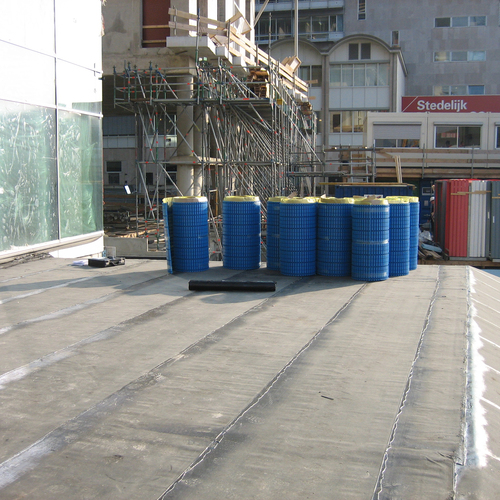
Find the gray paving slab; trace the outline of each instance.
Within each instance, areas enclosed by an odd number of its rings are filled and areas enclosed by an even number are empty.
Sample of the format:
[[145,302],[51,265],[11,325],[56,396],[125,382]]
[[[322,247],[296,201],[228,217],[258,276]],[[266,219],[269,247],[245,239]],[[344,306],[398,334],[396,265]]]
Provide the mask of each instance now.
[[[486,490],[479,485],[497,465],[496,406],[498,402],[495,381],[500,341],[494,315],[500,285],[479,273],[471,293],[471,272],[465,267],[423,266],[407,276],[376,283],[317,276],[302,278],[286,277],[265,269],[245,272],[230,271],[216,263],[205,273],[168,275],[164,261],[128,260],[125,266],[110,269],[76,268],[69,261],[46,259],[0,270],[0,499],[117,498],[143,499],[298,498],[447,498],[455,492],[465,495]],[[481,394],[491,433],[485,467],[472,465],[466,414],[470,342],[471,306],[476,301],[475,321],[482,329],[481,357],[487,361],[486,388]],[[277,292],[189,292],[188,279],[230,279],[275,280]]]

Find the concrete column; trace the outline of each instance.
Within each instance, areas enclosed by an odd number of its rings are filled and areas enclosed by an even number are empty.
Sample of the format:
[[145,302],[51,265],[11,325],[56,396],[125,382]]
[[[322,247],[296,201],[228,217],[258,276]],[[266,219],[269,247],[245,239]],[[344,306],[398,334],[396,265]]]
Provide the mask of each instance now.
[[[204,109],[200,106],[196,106],[193,111],[195,123],[193,135],[193,148],[196,154],[200,159],[204,157],[205,161],[209,151],[204,151],[203,144],[203,121],[205,120]],[[194,196],[201,196],[202,192],[203,178],[203,171],[201,165],[197,163],[197,164],[193,166],[193,188]]]
[[[177,184],[183,196],[193,196],[193,163],[194,159],[193,152],[193,107],[190,105],[178,107],[177,116],[177,156],[172,159],[172,163],[178,161],[177,166]],[[176,93],[180,99],[189,99],[192,97],[193,79],[193,75],[185,75],[179,78],[179,87]]]

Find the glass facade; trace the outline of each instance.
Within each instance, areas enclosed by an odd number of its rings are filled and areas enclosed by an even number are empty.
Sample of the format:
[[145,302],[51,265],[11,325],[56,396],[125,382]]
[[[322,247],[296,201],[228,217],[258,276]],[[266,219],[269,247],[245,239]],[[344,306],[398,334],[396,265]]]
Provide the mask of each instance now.
[[476,126],[444,125],[435,127],[435,148],[469,148],[474,147],[479,148],[481,145],[481,126]]
[[361,87],[388,86],[389,80],[389,63],[368,63],[364,64],[360,64],[335,64],[330,66],[330,87]]
[[101,0],[20,0],[4,4],[0,24],[0,49],[2,56],[4,77],[0,92],[0,252],[14,250],[102,231],[102,196],[101,71]]

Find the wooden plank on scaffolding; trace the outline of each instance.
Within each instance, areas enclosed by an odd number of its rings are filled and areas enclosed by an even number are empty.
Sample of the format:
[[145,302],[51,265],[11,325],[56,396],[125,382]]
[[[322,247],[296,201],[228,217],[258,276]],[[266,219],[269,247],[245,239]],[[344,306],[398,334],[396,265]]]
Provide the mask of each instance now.
[[[283,79],[283,83],[290,89],[298,89],[304,92],[308,92],[308,87],[307,83],[296,77],[291,69],[279,63],[257,47],[245,37],[233,26],[229,22],[225,23],[192,14],[172,8],[169,8],[169,15],[183,19],[194,20],[208,26],[201,29],[200,32],[216,35],[228,36],[227,45],[230,53],[234,56],[241,57],[246,64],[253,66],[262,63],[267,64],[270,62],[277,65],[279,69],[279,74]],[[194,32],[198,32],[198,26],[170,21],[168,26],[174,29],[179,29]],[[251,58],[230,46],[230,42],[234,42],[241,49],[251,55]],[[208,28],[209,24],[217,27],[215,28]]]
[[198,26],[184,24],[172,21],[169,22],[169,27],[173,29],[178,29],[196,33],[205,34],[218,35],[225,33],[219,29],[214,29],[206,27],[196,27]]
[[403,182],[402,177],[401,158],[398,154],[394,158],[396,170],[396,178],[398,183],[402,183]]
[[[186,19],[198,21],[198,16],[195,14],[193,14],[173,8],[169,8],[169,15],[174,16],[180,17]],[[224,30],[226,29],[226,24],[227,23],[201,16],[199,18],[200,22],[211,25],[216,26]]]

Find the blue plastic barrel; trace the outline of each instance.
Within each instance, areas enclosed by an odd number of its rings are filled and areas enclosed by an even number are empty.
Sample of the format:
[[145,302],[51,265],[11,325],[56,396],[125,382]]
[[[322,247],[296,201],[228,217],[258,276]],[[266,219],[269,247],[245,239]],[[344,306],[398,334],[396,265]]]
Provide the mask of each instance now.
[[307,276],[316,274],[316,266],[317,204],[315,198],[283,198],[280,205],[280,246],[279,250],[280,260],[280,270],[281,274],[291,276]]
[[317,274],[327,276],[349,276],[351,273],[352,233],[352,209],[354,202],[354,198],[320,198],[317,209]]
[[389,197],[388,199],[390,210],[389,251],[389,277],[403,276],[409,274],[409,263],[410,259],[409,254],[410,232],[410,205],[407,199],[396,197]]
[[280,270],[279,259],[279,254],[280,232],[279,226],[280,208],[281,197],[268,198],[267,205],[267,236],[266,240],[267,250],[267,268],[273,270]]
[[409,254],[409,271],[417,269],[418,263],[418,252],[420,228],[419,226],[420,208],[419,197],[408,196],[403,198],[408,200],[410,205],[410,231]]
[[204,271],[209,268],[209,239],[208,216],[208,201],[206,197],[183,196],[173,198],[172,203],[172,262],[174,272],[191,272]]
[[261,205],[258,196],[227,196],[223,202],[223,264],[226,268],[238,270],[248,270],[260,268],[261,252]]
[[389,205],[387,200],[379,198],[358,199],[352,209],[352,254],[351,275],[353,279],[365,281],[378,281],[387,280],[389,273]]

